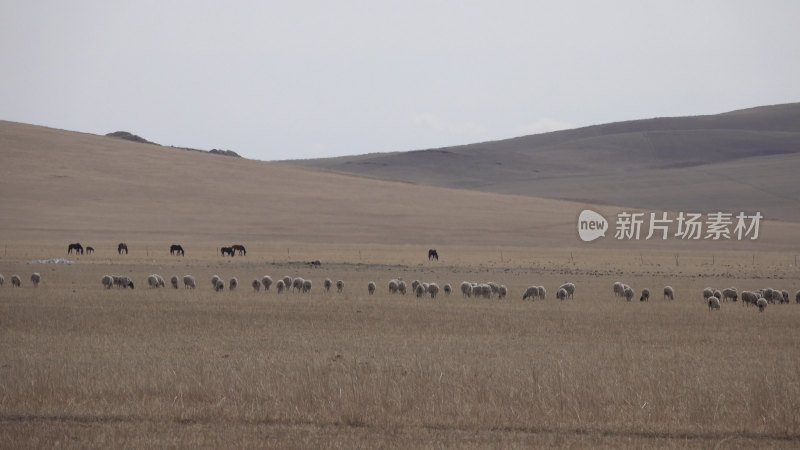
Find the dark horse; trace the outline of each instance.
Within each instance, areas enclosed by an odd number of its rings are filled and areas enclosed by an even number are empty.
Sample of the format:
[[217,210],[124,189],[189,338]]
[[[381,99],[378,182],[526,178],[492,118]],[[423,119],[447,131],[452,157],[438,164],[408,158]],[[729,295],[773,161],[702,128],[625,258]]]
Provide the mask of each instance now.
[[181,256],[185,256],[184,250],[181,245],[174,244],[170,246],[170,254],[172,255],[177,254]]
[[119,243],[118,246],[118,253],[121,254],[122,254],[124,250],[125,255],[126,254],[128,254],[128,248],[126,243]]
[[232,257],[235,256],[235,250],[232,248],[234,247],[221,247],[220,250],[222,256],[229,255]]
[[436,249],[429,249],[428,254],[428,259],[430,260],[434,259],[438,261],[439,257],[438,253]]
[[90,246],[87,246],[85,249],[86,255],[94,253],[94,248]]
[[240,256],[246,256],[246,250],[244,246],[239,244],[235,245],[234,244],[231,248],[235,251],[237,251]]
[[71,254],[73,250],[74,250],[76,254],[83,254],[84,250],[83,246],[79,243],[68,244],[68,254]]

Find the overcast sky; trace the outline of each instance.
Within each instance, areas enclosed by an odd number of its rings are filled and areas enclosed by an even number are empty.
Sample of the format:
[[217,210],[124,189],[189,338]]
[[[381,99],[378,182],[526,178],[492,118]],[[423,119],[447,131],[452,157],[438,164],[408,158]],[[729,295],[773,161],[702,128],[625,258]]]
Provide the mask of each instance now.
[[160,1],[32,1],[0,3],[0,119],[99,134],[123,130],[164,145],[233,150],[251,159],[273,160],[422,149],[500,139],[558,129],[640,118],[708,114],[761,105],[800,101],[800,1],[432,1]]

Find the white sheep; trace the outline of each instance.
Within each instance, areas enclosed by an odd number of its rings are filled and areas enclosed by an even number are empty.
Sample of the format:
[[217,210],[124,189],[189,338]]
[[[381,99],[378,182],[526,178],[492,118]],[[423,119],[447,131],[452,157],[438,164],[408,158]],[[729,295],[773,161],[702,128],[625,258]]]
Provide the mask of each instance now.
[[293,279],[289,276],[285,276],[284,275],[283,280],[285,287],[287,290],[291,288],[292,286]]
[[183,278],[184,288],[187,289],[195,289],[196,287],[196,281],[194,277],[190,275],[184,275]]
[[417,284],[415,289],[414,290],[416,297],[419,298],[423,296],[425,292],[425,290],[422,285],[423,284]]
[[254,292],[259,292],[261,287],[261,281],[257,279],[254,279],[251,284],[254,290]]
[[709,298],[714,295],[714,289],[708,287],[703,290],[703,297],[705,301],[708,301],[708,297]]
[[156,274],[156,276],[158,280],[159,287],[165,287],[166,285],[165,279],[161,276],[158,274]]
[[326,278],[323,283],[324,288],[325,292],[329,292],[333,284],[331,279],[327,278]]
[[398,292],[403,295],[406,295],[407,291],[407,285],[405,281],[404,280],[400,280],[398,284]]
[[124,276],[121,276],[114,280],[118,283],[118,287],[120,287],[124,289],[129,288],[134,289],[134,284],[132,280],[128,277]]
[[620,297],[624,296],[624,288],[622,283],[618,281],[613,284],[612,288],[615,296]]
[[492,295],[498,294],[499,292],[499,285],[496,283],[492,282],[488,282],[487,284],[490,288],[492,292]]
[[215,274],[215,275],[212,276],[211,280],[212,288],[216,289],[217,285],[217,281],[221,280],[219,276]]
[[714,289],[714,296],[720,299],[722,298],[722,294],[720,290],[716,289]]
[[30,279],[34,286],[34,287],[38,287],[39,281],[40,283],[41,278],[40,274],[38,272],[31,274],[31,275]]
[[498,298],[503,299],[505,298],[508,293],[508,290],[506,286],[504,285],[500,285],[499,287],[498,294]]
[[312,288],[312,281],[310,280],[305,280],[303,281],[302,292],[305,293],[310,292]]
[[543,301],[546,297],[546,289],[542,286],[538,286],[538,298],[542,299]]
[[276,283],[276,289],[278,294],[282,293],[284,290],[286,285],[285,284],[283,280],[284,279],[279,279]]
[[21,277],[20,279],[19,275],[13,274],[11,278],[12,286],[15,287],[21,287]]
[[715,296],[712,296],[707,299],[708,303],[709,311],[711,311],[715,309],[718,310],[720,309],[720,302],[719,298]]
[[238,286],[238,280],[236,277],[232,277],[229,282],[229,290],[231,291],[235,290]]
[[343,290],[344,286],[344,281],[342,280],[337,280],[336,285],[338,294],[339,292],[340,294]]
[[731,287],[722,290],[722,301],[725,302],[729,300],[736,302],[738,298],[738,292],[736,288],[735,287]]
[[452,292],[452,288],[450,284],[446,284],[443,286],[443,290],[446,296],[449,296]]
[[628,285],[624,285],[624,296],[627,302],[631,301],[635,294],[634,290],[629,286]]
[[757,300],[761,297],[754,292],[749,291],[745,290],[741,294],[742,303],[744,306],[757,305]]
[[524,291],[522,299],[523,301],[528,299],[535,300],[539,293],[538,286],[530,286]]
[[556,298],[562,301],[566,299],[568,295],[568,291],[562,286],[557,290],[556,294]]
[[112,276],[108,275],[104,275],[101,279],[101,282],[106,289],[110,289],[113,287],[114,281]]
[[573,298],[574,290],[575,292],[575,287],[574,283],[568,282],[559,287],[559,289],[564,288],[567,293],[567,297],[569,298]]
[[463,281],[460,286],[461,291],[463,297],[471,297],[472,295],[472,284],[466,281]]
[[759,308],[759,312],[763,312],[765,308],[766,308],[768,303],[766,299],[763,297],[759,297],[755,305]]
[[434,283],[430,283],[428,286],[428,293],[430,294],[431,298],[435,298],[438,294],[439,290],[439,288],[438,284]]
[[789,303],[789,292],[785,290],[782,290],[781,292],[783,299],[783,303]]
[[220,292],[220,291],[224,290],[224,281],[221,279],[217,279],[216,283],[214,288],[216,292]]
[[147,279],[149,287],[152,288],[157,288],[159,287],[158,278],[154,275],[149,275]]
[[663,291],[664,299],[674,300],[674,289],[670,286],[665,286]]
[[641,291],[640,302],[642,302],[649,301],[650,293],[649,289],[645,288]]
[[369,295],[373,295],[376,289],[376,284],[372,281],[370,281],[367,287]]
[[265,291],[268,291],[273,283],[273,279],[270,276],[266,275],[262,277],[261,282],[263,284]]
[[179,279],[177,275],[173,275],[171,278],[171,284],[174,289],[178,289],[179,283]]
[[388,287],[390,295],[391,294],[395,294],[397,293],[399,288],[398,284],[399,284],[398,280],[394,279],[393,279],[388,282]]
[[296,289],[298,291],[302,291],[304,282],[305,281],[302,277],[297,277],[292,280],[291,286],[292,288],[293,293]]
[[421,284],[419,280],[413,280],[411,283],[412,292],[416,293],[417,287]]

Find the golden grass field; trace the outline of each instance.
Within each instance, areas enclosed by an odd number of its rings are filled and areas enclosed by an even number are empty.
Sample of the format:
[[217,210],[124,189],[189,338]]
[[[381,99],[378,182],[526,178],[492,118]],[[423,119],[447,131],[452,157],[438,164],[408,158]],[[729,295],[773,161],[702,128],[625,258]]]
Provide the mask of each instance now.
[[[95,136],[3,123],[0,147],[3,156],[0,211],[0,271],[6,278],[0,289],[0,448],[219,447],[323,448],[736,447],[796,448],[800,443],[800,304],[769,305],[763,314],[740,303],[724,303],[720,311],[709,312],[700,294],[704,286],[800,290],[798,225],[790,222],[765,222],[762,239],[751,242],[579,243],[574,223],[581,204],[389,182],[118,141]],[[508,299],[467,299],[458,293],[433,299],[388,294],[387,282],[394,277],[457,286],[463,281],[504,283],[511,290]],[[299,276],[314,281],[311,293],[252,292],[250,281],[266,276]],[[198,289],[149,289],[145,279],[151,274],[196,276]],[[650,302],[624,302],[611,294],[614,280],[653,291]],[[135,290],[105,290],[99,280],[105,273],[129,276],[137,284]],[[213,292],[211,275],[240,279],[237,291]],[[535,283],[549,290],[545,301],[521,301],[522,290]],[[555,288],[569,280],[578,285],[574,300],[555,301]],[[222,259],[218,246],[245,243],[249,255]],[[67,255],[67,244],[79,241],[96,249],[94,255]],[[323,279],[345,280],[343,294],[323,292]],[[663,301],[660,290],[668,283],[676,289],[676,301]],[[170,257],[169,244],[182,243],[186,257]],[[68,257],[74,264],[41,264],[33,261]],[[429,246],[440,250],[438,263],[425,258]],[[131,253],[118,256],[115,244],[126,241]],[[38,289],[28,279],[34,271],[43,275]],[[11,274],[22,276],[22,288],[11,288]],[[376,295],[367,295],[367,282],[377,282]],[[321,259],[319,269],[306,262]]]

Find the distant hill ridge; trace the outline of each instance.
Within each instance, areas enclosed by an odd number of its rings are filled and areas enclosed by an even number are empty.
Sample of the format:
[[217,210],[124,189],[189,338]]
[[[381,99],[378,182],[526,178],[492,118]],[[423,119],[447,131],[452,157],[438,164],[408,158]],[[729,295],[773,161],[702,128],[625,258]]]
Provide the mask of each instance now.
[[[122,139],[134,142],[156,145],[161,146],[161,145],[147,140],[135,134],[125,131],[118,131],[106,134],[106,136]],[[242,156],[231,150],[211,149],[208,153],[216,154],[225,156],[240,157]],[[185,150],[206,152],[202,150],[184,147],[177,147]]]

